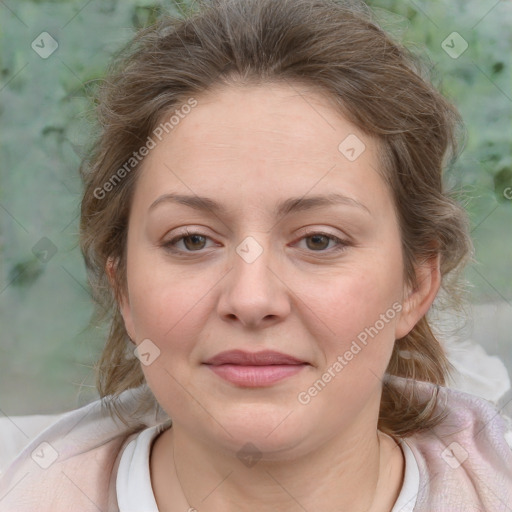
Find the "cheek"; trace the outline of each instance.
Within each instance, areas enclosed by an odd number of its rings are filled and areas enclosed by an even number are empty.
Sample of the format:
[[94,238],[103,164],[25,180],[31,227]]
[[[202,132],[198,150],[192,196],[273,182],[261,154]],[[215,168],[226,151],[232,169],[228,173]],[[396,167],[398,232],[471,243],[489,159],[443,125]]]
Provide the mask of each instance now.
[[[308,305],[313,311],[323,313],[318,315],[316,341],[323,353],[323,359],[313,379],[305,385],[297,397],[299,403],[313,415],[322,415],[325,421],[337,425],[348,421],[360,413],[362,404],[377,404],[382,386],[382,380],[392,352],[395,340],[395,324],[401,305],[398,300],[400,288],[390,274],[375,272],[352,273],[337,282],[336,291],[327,296],[310,289]],[[309,329],[314,332],[315,323],[311,323]],[[319,332],[329,334],[320,336]]]
[[162,249],[148,248],[142,239],[139,245],[135,244],[129,247],[129,255],[127,269],[131,313],[138,340],[149,338],[159,345],[178,331],[182,332],[187,319],[192,315],[196,317],[201,312],[202,300],[215,282],[214,276],[195,271],[191,265],[178,266],[171,265]]
[[190,395],[183,390],[193,389],[199,382],[190,383],[193,376],[193,352],[208,316],[209,298],[207,291],[219,280],[212,280],[188,271],[184,274],[170,269],[168,265],[148,265],[146,257],[143,265],[136,266],[137,259],[133,258],[133,270],[128,280],[131,312],[138,343],[149,338],[156,348],[157,357],[149,365],[140,365],[147,382],[161,405],[168,411],[187,411],[191,414],[201,414],[194,407],[194,401],[190,402]]
[[132,257],[132,274],[128,269],[131,311],[137,342],[148,339],[156,346],[157,359],[150,365],[140,365],[147,381],[156,394],[158,401],[166,406],[167,410],[189,410],[193,406],[184,390],[195,389],[194,393],[198,395],[197,388],[202,386],[195,373],[201,357],[201,349],[208,340],[210,333],[206,327],[215,309],[214,299],[221,275],[213,271],[207,272],[193,271],[191,266],[179,269],[161,261],[148,264],[150,256],[141,252],[139,258]]
[[402,287],[400,259],[399,253],[395,260],[368,259],[360,262],[360,267],[355,265],[331,282],[328,287],[316,286],[304,288],[302,295],[308,298],[306,302],[309,309],[316,313],[317,322],[312,322],[309,328],[317,340],[318,345],[322,348],[323,358],[320,364],[321,380],[320,389],[325,383],[329,383],[322,400],[332,401],[346,406],[356,400],[367,398],[378,391],[393,349],[395,338],[395,326],[401,307],[400,303]]
[[[363,265],[359,268],[353,267],[338,277],[325,282],[312,285],[312,280],[305,280],[303,288],[298,294],[304,298],[304,303],[311,311],[315,313],[322,332],[339,341],[341,345],[354,338],[367,327],[371,326],[378,322],[378,328],[387,334],[392,329],[400,304],[402,287],[401,272],[400,268],[378,266]],[[385,326],[380,321],[381,315],[385,315]]]
[[207,289],[204,284],[196,283],[196,279],[191,279],[184,281],[177,279],[158,279],[157,274],[152,274],[138,282],[133,282],[130,290],[132,315],[138,339],[150,338],[159,346],[165,347],[175,340],[186,340],[190,329],[202,325],[202,318],[206,313],[205,309]]

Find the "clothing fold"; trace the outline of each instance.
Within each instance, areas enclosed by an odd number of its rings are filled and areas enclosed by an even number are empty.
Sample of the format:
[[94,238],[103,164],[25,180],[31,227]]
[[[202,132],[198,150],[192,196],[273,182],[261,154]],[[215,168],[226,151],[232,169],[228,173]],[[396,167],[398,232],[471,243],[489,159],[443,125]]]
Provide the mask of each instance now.
[[[0,512],[67,512],[72,509],[84,512],[120,512],[116,495],[116,478],[121,455],[125,447],[144,429],[172,421],[161,409],[152,409],[140,412],[141,403],[148,403],[151,392],[145,384],[121,393],[119,400],[127,424],[110,415],[103,399],[64,414],[29,443],[0,476]],[[413,387],[419,398],[426,401],[437,391],[436,413],[445,410],[446,415],[440,424],[431,429],[413,434],[405,438],[418,464],[420,479],[414,512],[466,512],[470,511],[509,512],[512,508],[512,450],[505,438],[507,426],[498,409],[486,400],[464,392],[399,377],[389,377],[385,385],[391,385],[405,394]]]

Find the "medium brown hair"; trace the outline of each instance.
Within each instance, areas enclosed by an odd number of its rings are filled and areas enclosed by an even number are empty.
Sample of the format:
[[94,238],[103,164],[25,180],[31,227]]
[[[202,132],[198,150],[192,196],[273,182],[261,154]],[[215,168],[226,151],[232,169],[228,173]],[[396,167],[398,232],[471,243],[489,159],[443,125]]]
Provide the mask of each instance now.
[[[126,245],[129,214],[139,163],[128,160],[144,145],[163,118],[213,87],[280,82],[310,85],[331,100],[340,113],[365,133],[378,138],[382,163],[380,171],[391,189],[401,232],[405,282],[415,287],[415,264],[439,255],[444,296],[456,302],[456,278],[472,250],[465,211],[443,187],[443,170],[456,152],[456,128],[461,122],[455,109],[431,84],[417,59],[379,27],[365,3],[328,0],[218,0],[198,2],[199,8],[183,18],[161,17],[156,24],[139,32],[114,61],[99,92],[98,115],[101,131],[89,158],[82,163],[81,172],[85,186],[81,209],[80,240],[92,290],[102,313],[111,317],[111,330],[97,367],[97,386],[101,396],[117,396],[123,391],[145,383],[139,360],[135,358],[117,302],[126,289]],[[405,338],[397,340],[386,374],[444,385],[451,366],[425,315]],[[406,399],[390,382],[384,382],[378,428],[391,434],[404,435],[435,425],[441,418],[434,414],[436,392],[426,404],[416,400],[413,387]],[[109,258],[116,264],[116,281],[111,289],[105,269]]]

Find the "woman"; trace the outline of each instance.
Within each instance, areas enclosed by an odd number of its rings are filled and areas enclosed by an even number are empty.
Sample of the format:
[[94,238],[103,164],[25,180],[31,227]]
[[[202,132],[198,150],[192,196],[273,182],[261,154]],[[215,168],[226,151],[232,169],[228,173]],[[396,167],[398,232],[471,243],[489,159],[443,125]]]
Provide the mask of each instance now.
[[2,478],[0,510],[209,511],[251,510],[408,511],[509,511],[512,501],[512,453],[506,442],[504,420],[487,401],[444,387],[450,366],[426,316],[440,290],[454,299],[453,284],[471,249],[466,215],[443,188],[442,170],[454,148],[458,114],[423,77],[407,53],[376,26],[364,7],[325,0],[223,0],[205,3],[185,20],[166,19],[139,34],[112,70],[102,90],[99,107],[102,131],[91,157],[82,167],[85,189],[82,205],[81,244],[93,288],[102,307],[112,311],[112,328],[98,367],[98,388],[104,400],[70,412],[36,438],[13,463]]

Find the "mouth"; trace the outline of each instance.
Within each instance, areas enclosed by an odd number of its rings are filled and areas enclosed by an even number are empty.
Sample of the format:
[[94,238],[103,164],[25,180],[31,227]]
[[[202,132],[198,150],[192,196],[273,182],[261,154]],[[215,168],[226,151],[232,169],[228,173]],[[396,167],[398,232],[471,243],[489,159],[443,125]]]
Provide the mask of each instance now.
[[223,379],[241,387],[263,387],[268,386],[297,374],[310,365],[306,362],[287,354],[273,351],[265,351],[254,353],[237,350],[233,350],[219,353],[204,363],[210,370]]

